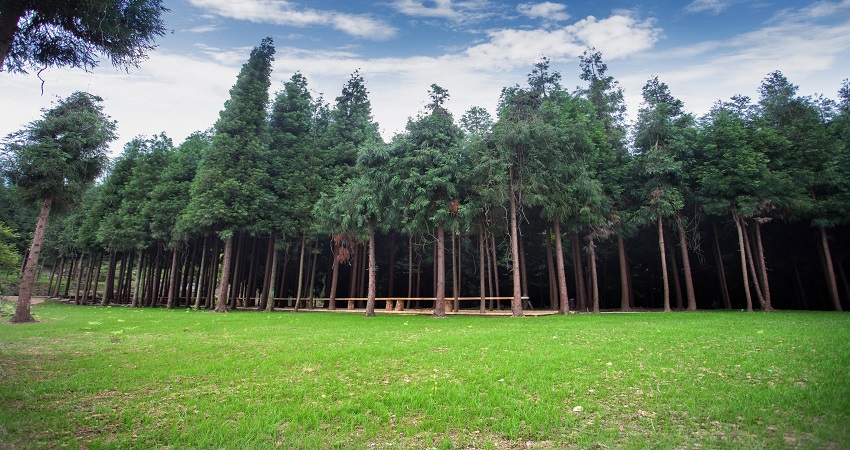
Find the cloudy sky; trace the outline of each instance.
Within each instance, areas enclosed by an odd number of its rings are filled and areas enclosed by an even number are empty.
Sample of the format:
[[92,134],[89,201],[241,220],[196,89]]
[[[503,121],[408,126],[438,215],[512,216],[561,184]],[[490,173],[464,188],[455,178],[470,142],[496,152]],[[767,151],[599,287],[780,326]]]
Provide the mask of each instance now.
[[591,45],[601,51],[610,73],[623,85],[631,113],[639,106],[641,88],[649,77],[656,75],[698,116],[706,112],[713,102],[741,93],[755,98],[759,82],[772,70],[781,70],[803,95],[822,94],[834,98],[843,80],[850,77],[850,0],[818,1],[772,1],[750,0],[527,2],[491,0],[346,0],[165,0],[168,34],[158,41],[159,46],[139,68],[124,73],[105,62],[94,71],[47,69],[38,76],[0,73],[0,136],[4,136],[39,118],[41,109],[79,89],[105,97],[105,111],[118,121],[120,138],[111,149],[116,156],[132,137],[166,132],[178,145],[189,133],[213,126],[241,67],[251,51],[265,36],[272,36],[276,47],[272,91],[277,91],[296,70],[304,73],[314,93],[332,102],[351,73],[359,68],[367,81],[375,117],[386,139],[403,128],[407,118],[416,115],[426,102],[428,87],[434,82],[449,90],[448,107],[458,117],[471,106],[483,106],[493,113],[502,87],[524,83],[534,62],[545,56],[552,60],[552,68],[562,73],[562,85],[571,89],[581,84],[577,57]]

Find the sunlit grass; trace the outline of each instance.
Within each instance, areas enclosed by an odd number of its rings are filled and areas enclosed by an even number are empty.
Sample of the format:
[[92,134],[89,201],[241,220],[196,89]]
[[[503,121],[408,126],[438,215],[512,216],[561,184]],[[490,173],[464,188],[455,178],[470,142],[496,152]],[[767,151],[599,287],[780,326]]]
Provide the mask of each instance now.
[[839,448],[850,446],[850,315],[837,313],[780,312],[773,314],[749,314],[737,312],[608,314],[525,318],[465,317],[435,319],[425,316],[380,315],[373,319],[350,314],[237,312],[226,314],[181,310],[80,307],[49,302],[32,309],[40,324],[0,326],[0,440],[16,448],[70,447],[105,448],[150,447],[193,448],[587,448],[592,446],[641,448],[752,447]]

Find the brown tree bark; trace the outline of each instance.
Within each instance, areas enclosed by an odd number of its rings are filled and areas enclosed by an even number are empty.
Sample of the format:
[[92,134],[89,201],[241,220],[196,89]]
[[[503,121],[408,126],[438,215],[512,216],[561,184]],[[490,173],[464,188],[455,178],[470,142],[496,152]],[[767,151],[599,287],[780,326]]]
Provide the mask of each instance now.
[[745,293],[747,310],[749,312],[753,312],[753,307],[751,294],[749,285],[749,281],[747,265],[747,256],[744,241],[744,233],[742,229],[741,218],[735,211],[732,211],[733,219],[735,223],[738,236],[739,246],[739,250],[742,267],[743,281]]
[[144,272],[147,266],[145,263],[144,255],[145,251],[139,250],[138,262],[137,267],[136,273],[135,288],[132,293],[131,307],[139,307],[141,303],[142,287],[142,280],[144,276]]
[[[518,238],[519,248],[520,275],[521,295],[524,296],[528,296],[529,292],[528,285],[526,258],[526,254],[524,244],[524,240],[521,233]],[[523,308],[527,308],[532,309],[530,303],[530,299],[528,300],[523,300]]]
[[218,238],[214,238],[213,250],[210,254],[210,259],[209,263],[207,289],[204,307],[207,309],[214,308],[214,298],[219,293],[215,291],[218,284],[220,267],[219,261],[222,241]]
[[662,218],[659,213],[657,216],[657,225],[659,246],[661,257],[661,263],[664,298],[664,312],[671,312],[669,286],[666,257],[664,235],[664,231]]
[[[277,297],[276,285],[278,265],[278,258],[279,252],[275,245],[272,245],[272,260],[270,270],[268,283],[269,287],[269,291],[266,295],[267,299],[264,307],[266,312],[272,312],[274,308],[275,304],[274,298]],[[276,237],[274,237],[275,243],[276,244]]]
[[50,275],[47,293],[48,293],[48,297],[53,290],[53,282],[55,277],[55,273],[57,262],[55,258],[54,259],[52,266],[50,270]]
[[177,243],[172,250],[172,257],[167,298],[166,309],[173,309],[174,306],[178,288],[177,284],[179,272],[178,265],[179,261],[178,247]]
[[201,249],[201,258],[199,268],[199,272],[196,284],[194,293],[195,299],[193,309],[197,310],[200,309],[201,296],[203,289],[201,289],[202,284],[205,280],[204,276],[206,267],[207,243],[207,238],[205,235],[204,237]]
[[824,227],[819,227],[821,244],[823,252],[826,272],[830,296],[833,304],[833,308],[837,311],[843,311],[838,292],[838,289],[835,272],[828,240],[828,236]]
[[63,255],[60,259],[58,273],[55,285],[53,286],[52,297],[58,297],[61,284],[61,281],[63,277],[65,262],[65,258]]
[[275,250],[274,246],[275,242],[275,235],[273,234],[267,238],[267,243],[265,263],[263,277],[262,289],[257,307],[258,311],[262,311],[267,309],[267,305],[271,288],[271,283],[273,283],[274,278],[271,271],[272,261],[274,257]]
[[479,312],[482,314],[486,313],[486,296],[485,289],[486,291],[485,270],[485,238],[483,225],[479,225],[479,289],[480,297]]
[[224,252],[222,261],[221,278],[218,289],[218,299],[214,310],[215,312],[224,313],[228,312],[227,304],[228,306],[229,281],[234,237],[230,235],[225,242]]
[[[88,267],[87,266],[85,277],[85,283],[81,300],[82,304],[89,304],[89,295],[93,281],[93,277],[96,259],[96,255],[90,255]],[[41,277],[37,277],[37,279]]]
[[314,291],[319,251],[318,252],[319,243],[317,239],[314,243],[313,254],[311,268],[311,273],[310,280],[307,297],[309,301],[309,309],[315,309],[315,296]]
[[440,318],[446,317],[445,304],[445,242],[444,225],[442,221],[438,221],[437,232],[436,274],[435,274],[437,282],[435,296],[435,304],[433,317]]
[[458,276],[459,270],[457,262],[457,257],[459,256],[456,251],[456,233],[452,230],[451,235],[452,252],[451,250],[452,262],[453,301],[452,311],[457,312],[459,308],[459,295]]
[[339,264],[338,255],[336,251],[335,252],[332,246],[332,273],[329,296],[329,304],[328,306],[329,310],[336,310],[336,302],[337,292],[339,273]]
[[[95,303],[97,300],[97,291],[99,286],[100,276],[103,260],[103,253],[101,252],[98,256],[98,261],[96,265],[96,269],[94,277],[94,283],[92,297],[92,303]],[[103,294],[101,302],[101,306],[106,306],[107,303],[106,298],[106,293]]]
[[563,248],[562,235],[560,227],[559,218],[556,216],[553,221],[553,232],[555,236],[555,252],[557,279],[558,285],[559,305],[558,310],[559,314],[570,314],[569,301],[566,281],[565,264],[563,254]]
[[76,275],[76,279],[73,298],[76,305],[80,305],[81,303],[80,290],[81,292],[81,285],[85,268],[84,263],[85,259],[85,253],[81,253],[77,265]]
[[365,315],[367,317],[371,317],[375,316],[376,281],[376,261],[375,238],[375,222],[374,219],[368,222],[369,229],[368,282],[367,305]]
[[713,223],[713,244],[717,270],[718,270],[718,278],[721,291],[721,295],[725,309],[731,309],[731,299],[729,294],[725,271],[719,244],[719,238],[716,223]]
[[[408,258],[408,287],[407,294],[408,300],[408,304],[413,296],[413,235],[411,234],[409,235]],[[396,310],[400,310],[398,303],[396,306]]]
[[775,311],[772,306],[769,280],[766,267],[766,263],[761,235],[761,224],[756,220],[755,233],[756,249],[759,265],[759,279],[760,277],[765,303],[766,311]]
[[515,193],[510,192],[509,197],[511,219],[510,217],[511,237],[512,265],[513,297],[511,304],[512,317],[523,317],[523,307],[521,298],[522,294],[521,290],[519,246],[519,234],[516,214],[517,213]]
[[35,318],[31,315],[31,299],[35,280],[36,266],[39,257],[47,224],[53,201],[53,197],[48,197],[43,200],[32,241],[24,269],[15,313],[9,323],[28,323],[35,322]]
[[76,269],[76,265],[77,261],[72,255],[69,255],[70,265],[66,277],[64,292],[62,295],[63,298],[70,298],[70,289],[71,283],[73,279],[73,275]]
[[[492,260],[491,264],[493,277],[493,296],[497,297],[500,296],[500,291],[499,276],[498,265],[497,248],[494,234],[490,232],[491,252]],[[495,300],[496,308],[501,309],[501,300]]]
[[744,243],[747,259],[749,270],[750,270],[751,280],[755,288],[756,296],[760,304],[762,311],[770,311],[767,307],[759,279],[758,273],[755,267],[753,253],[749,239],[748,234],[744,229],[743,233]]
[[303,234],[301,240],[301,244],[299,260],[299,265],[297,282],[296,299],[294,309],[295,312],[299,311],[301,301],[302,297],[303,279],[304,268],[305,250],[307,243],[306,238],[306,234]]
[[548,277],[549,295],[549,309],[557,311],[558,309],[558,296],[557,281],[554,266],[554,258],[552,248],[551,228],[547,225],[546,232],[546,242],[547,264]]
[[105,288],[103,304],[106,304],[115,298],[115,275],[117,260],[116,254],[114,251],[109,253],[108,265],[105,283]]
[[584,274],[581,256],[580,241],[577,233],[572,233],[571,240],[573,251],[574,276],[576,281],[577,303],[578,301],[577,310],[587,310],[587,304],[586,289],[584,279]]
[[595,247],[595,243],[592,237],[590,235],[587,239],[588,257],[588,262],[590,273],[590,288],[592,303],[593,313],[600,313],[600,306],[597,269]]
[[618,234],[617,237],[618,251],[621,287],[621,311],[630,311],[631,309],[630,291],[629,287],[631,282],[630,281],[629,272],[627,262],[626,252],[624,240],[622,236]]
[[667,251],[668,260],[670,265],[668,273],[671,273],[673,284],[673,291],[676,301],[676,310],[683,310],[683,298],[679,274],[678,267],[678,263],[672,241],[668,235],[668,230],[665,229],[665,243]]
[[[394,284],[395,272],[394,268],[395,264],[396,242],[396,235],[394,232],[391,237],[389,256],[390,256],[389,268],[388,281],[388,297],[394,297]],[[387,300],[385,307],[385,309],[389,311],[393,310],[394,306],[392,300]]]
[[696,311],[697,307],[694,288],[686,236],[686,232],[682,223],[681,217],[679,217],[677,221],[680,245],[685,280],[687,305],[687,311]]

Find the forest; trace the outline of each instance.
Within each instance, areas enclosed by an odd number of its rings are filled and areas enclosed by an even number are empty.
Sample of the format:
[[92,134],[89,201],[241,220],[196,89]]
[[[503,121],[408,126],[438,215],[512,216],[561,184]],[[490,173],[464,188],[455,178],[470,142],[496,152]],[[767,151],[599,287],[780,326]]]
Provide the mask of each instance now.
[[296,73],[272,95],[270,78],[275,46],[269,37],[250,53],[213,128],[195,133],[177,146],[165,133],[134,138],[112,162],[105,152],[116,128],[97,96],[77,92],[3,143],[3,181],[0,185],[0,236],[22,256],[11,270],[23,273],[22,289],[45,270],[50,275],[46,295],[71,299],[78,304],[123,304],[139,307],[234,309],[312,308],[384,309],[433,308],[436,317],[450,310],[508,310],[517,317],[530,310],[597,312],[602,310],[795,309],[843,310],[849,307],[850,287],[843,263],[850,253],[850,82],[843,80],[835,98],[798,95],[796,86],[778,71],[767,73],[758,87],[758,100],[738,95],[716,102],[706,115],[694,117],[664,82],[652,76],[642,89],[643,100],[634,120],[628,124],[623,91],[596,49],[588,49],[577,61],[583,86],[567,90],[547,57],[532,65],[526,84],[503,87],[495,117],[475,106],[456,119],[446,108],[451,93],[434,83],[423,95],[425,107],[408,120],[405,130],[385,143],[372,116],[365,78],[356,70],[331,103],[312,92],[303,73]]

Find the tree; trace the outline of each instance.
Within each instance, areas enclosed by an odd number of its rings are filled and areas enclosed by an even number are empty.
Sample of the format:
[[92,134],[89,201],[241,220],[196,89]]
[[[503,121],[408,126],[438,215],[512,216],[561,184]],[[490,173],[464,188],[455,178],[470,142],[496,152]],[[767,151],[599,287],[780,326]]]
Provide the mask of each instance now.
[[235,84],[230,91],[230,96],[215,125],[215,133],[211,146],[201,162],[191,187],[191,199],[180,221],[179,229],[191,232],[216,232],[225,243],[222,273],[216,312],[227,312],[228,285],[234,233],[256,228],[261,207],[270,203],[267,178],[268,174],[264,161],[267,145],[266,133],[267,129],[266,110],[269,100],[270,77],[274,51],[272,38],[265,38],[259,46],[254,48],[248,61],[243,66]]
[[114,66],[126,69],[137,66],[147,58],[147,53],[155,48],[154,40],[167,32],[161,15],[169,10],[162,6],[162,0],[66,0],[59,1],[17,0],[0,2],[0,68],[13,72],[24,72],[29,68],[43,69],[50,66],[89,69],[97,66],[98,60],[96,54],[100,53],[108,57]]
[[17,252],[14,245],[9,242],[19,236],[2,222],[0,222],[0,271],[11,271],[17,269],[19,266],[20,256]]
[[77,92],[65,99],[61,100],[52,109],[45,111],[42,119],[32,122],[23,130],[9,136],[4,145],[10,155],[9,168],[9,179],[22,189],[23,196],[32,201],[40,201],[41,207],[22,279],[16,312],[12,319],[15,324],[35,321],[30,312],[30,304],[36,268],[49,215],[54,203],[66,203],[75,201],[103,170],[108,162],[107,145],[116,138],[115,131],[116,123],[103,113],[102,98],[83,92]]

